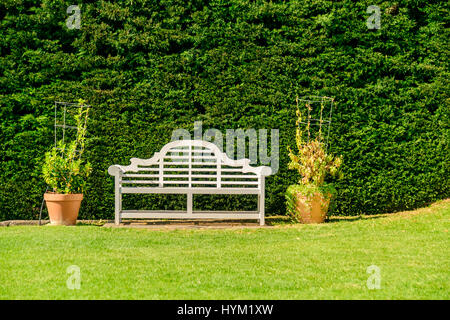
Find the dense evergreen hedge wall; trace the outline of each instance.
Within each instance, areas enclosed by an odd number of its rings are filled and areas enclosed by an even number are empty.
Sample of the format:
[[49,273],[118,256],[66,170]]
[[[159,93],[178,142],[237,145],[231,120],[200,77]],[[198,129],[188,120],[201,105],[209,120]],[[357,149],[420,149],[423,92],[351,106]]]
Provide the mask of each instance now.
[[[172,129],[185,128],[192,132],[194,119],[203,121],[203,129],[214,128],[280,128],[280,172],[267,180],[266,212],[285,215],[284,192],[296,180],[295,172],[287,170],[287,144],[294,144],[295,96],[311,94],[334,96],[337,102],[331,134],[332,152],[344,155],[344,179],[336,183],[339,193],[334,213],[345,215],[382,213],[412,208],[449,196],[449,28],[449,10],[447,1],[413,0],[396,1],[252,1],[236,0],[224,1],[166,0],[77,1],[82,10],[81,30],[66,28],[67,8],[74,0],[2,0],[0,6],[0,121],[1,127],[0,220],[37,218],[45,185],[41,177],[42,156],[53,144],[53,102],[84,99],[93,106],[86,157],[95,167],[81,211],[81,218],[113,218],[113,180],[107,173],[108,166],[115,163],[128,164],[129,157],[149,157],[169,141]],[[129,205],[153,207],[174,207],[182,203],[175,197],[137,197],[126,200]],[[381,30],[368,30],[366,8],[375,4],[381,8]],[[248,207],[252,201],[216,198],[204,200],[205,207],[234,206]]]

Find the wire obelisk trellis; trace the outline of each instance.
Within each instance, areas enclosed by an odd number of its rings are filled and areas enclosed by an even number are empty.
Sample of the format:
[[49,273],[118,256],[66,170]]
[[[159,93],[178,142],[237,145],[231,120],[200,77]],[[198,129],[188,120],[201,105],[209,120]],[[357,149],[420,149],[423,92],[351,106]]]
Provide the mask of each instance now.
[[[54,147],[58,149],[58,128],[62,131],[61,135],[62,135],[61,139],[62,143],[65,143],[65,139],[67,138],[66,129],[73,130],[77,130],[77,125],[72,125],[73,117],[69,117],[72,115],[72,109],[78,110],[78,108],[91,108],[91,106],[83,103],[77,103],[61,102],[57,101],[54,105]],[[42,213],[44,206],[45,199],[42,199],[39,216],[39,225],[41,225]],[[62,113],[62,119],[59,120],[63,122],[58,122],[58,108],[61,108],[60,113]],[[45,192],[48,192],[49,187],[47,185]],[[81,152],[83,150],[74,150],[77,152]],[[85,118],[85,127],[86,125],[87,118]]]
[[[322,138],[322,134],[324,129],[326,130],[326,137],[323,142],[325,146],[325,151],[327,151],[329,144],[330,129],[331,125],[334,102],[334,98],[323,96],[304,96],[300,98],[296,97],[297,107],[301,113],[306,115],[306,121],[300,121],[299,124],[303,125],[308,130],[301,130],[307,133],[306,142],[315,137],[316,138]],[[313,137],[310,134],[311,130],[313,133]],[[321,137],[317,137],[318,134]]]

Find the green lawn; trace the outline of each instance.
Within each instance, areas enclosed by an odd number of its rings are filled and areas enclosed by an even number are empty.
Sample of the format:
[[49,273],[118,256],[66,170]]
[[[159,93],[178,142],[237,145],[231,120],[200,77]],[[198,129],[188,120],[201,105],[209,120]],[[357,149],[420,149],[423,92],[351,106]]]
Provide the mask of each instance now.
[[[20,226],[0,227],[0,299],[257,299],[450,299],[449,233],[450,201],[446,200],[417,211],[354,219],[334,219],[324,225],[279,225],[273,228],[254,229],[184,230],[161,231],[123,228],[107,228],[95,226],[62,227],[42,226]],[[365,284],[370,275],[365,271],[369,265],[379,266],[381,274],[381,289],[369,290]],[[65,283],[70,275],[65,270],[72,265],[80,266],[81,273],[81,289],[69,290]]]

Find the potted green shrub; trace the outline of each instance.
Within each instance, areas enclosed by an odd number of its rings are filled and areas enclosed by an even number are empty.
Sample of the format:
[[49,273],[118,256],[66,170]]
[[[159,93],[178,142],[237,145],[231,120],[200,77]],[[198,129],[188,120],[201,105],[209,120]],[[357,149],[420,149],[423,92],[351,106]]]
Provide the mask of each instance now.
[[[336,157],[326,152],[322,134],[322,112],[324,107],[322,103],[321,105],[318,134],[312,139],[310,130],[311,124],[311,119],[310,115],[312,112],[311,105],[307,103],[306,106],[308,113],[305,132],[300,129],[300,123],[302,123],[302,114],[299,108],[297,100],[296,142],[298,153],[294,153],[290,147],[288,147],[290,160],[289,169],[297,170],[300,176],[298,184],[289,186],[286,192],[287,207],[288,213],[294,220],[303,223],[322,223],[325,219],[329,208],[330,202],[335,194],[335,189],[331,183],[325,183],[326,176],[342,176],[340,169],[342,162],[342,157]],[[306,140],[302,137],[307,136]]]
[[[44,197],[49,215],[51,225],[75,225],[83,196],[87,178],[91,172],[92,168],[89,162],[84,163],[81,157],[83,153],[85,142],[86,129],[89,109],[84,107],[79,106],[79,111],[75,118],[77,126],[77,131],[75,140],[68,144],[64,143],[60,141],[57,146],[52,148],[52,150],[46,153],[43,168],[43,176],[45,181],[52,190],[51,192],[45,192]],[[84,102],[80,100],[80,106]]]

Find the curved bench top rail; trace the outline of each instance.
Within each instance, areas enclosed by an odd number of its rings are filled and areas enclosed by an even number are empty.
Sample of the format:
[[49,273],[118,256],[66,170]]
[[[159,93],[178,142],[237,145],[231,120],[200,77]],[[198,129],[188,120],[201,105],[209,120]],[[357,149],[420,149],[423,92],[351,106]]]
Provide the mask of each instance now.
[[[267,176],[271,174],[271,168],[266,166],[252,167],[249,159],[244,159],[232,160],[214,144],[210,142],[201,140],[179,140],[168,143],[158,152],[156,152],[150,159],[130,158],[131,164],[127,166],[113,165],[108,168],[108,174],[115,176],[120,173],[150,171],[148,172],[171,171],[180,176],[176,172],[186,171],[187,172],[201,172],[216,171],[220,170],[221,174],[229,173],[231,178],[233,173],[252,173],[261,176]],[[199,146],[206,149],[198,149]],[[179,155],[171,155],[174,153]]]

